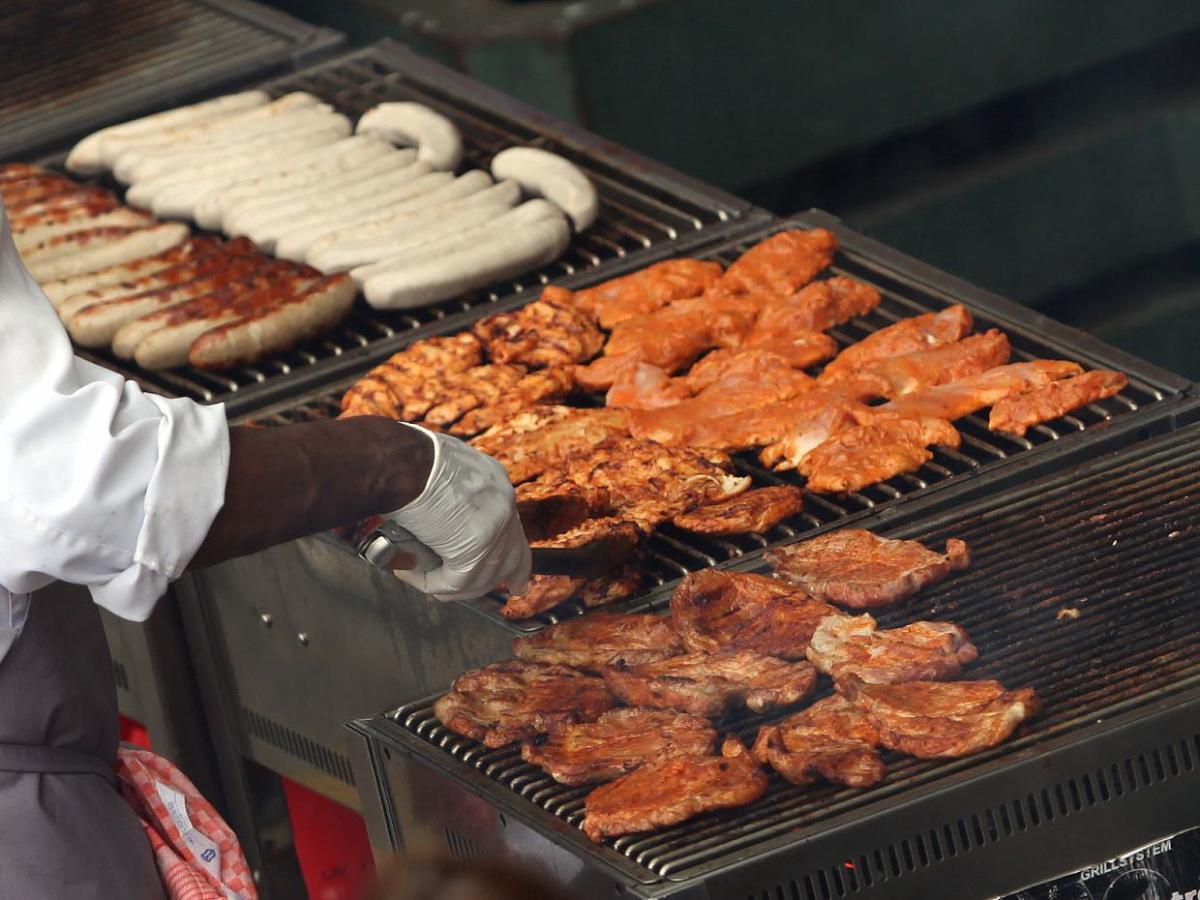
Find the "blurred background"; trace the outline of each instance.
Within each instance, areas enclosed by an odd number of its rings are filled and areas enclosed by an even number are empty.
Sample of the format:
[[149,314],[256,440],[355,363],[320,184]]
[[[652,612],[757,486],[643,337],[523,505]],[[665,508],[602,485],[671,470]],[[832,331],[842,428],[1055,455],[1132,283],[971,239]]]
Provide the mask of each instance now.
[[788,0],[535,0],[270,0],[300,18],[344,31],[355,45],[389,36],[548,111],[784,214],[816,206],[923,260],[1049,314],[1191,378],[1200,373],[1200,123],[1200,3],[1190,0],[964,3],[959,0],[882,0],[834,5]]

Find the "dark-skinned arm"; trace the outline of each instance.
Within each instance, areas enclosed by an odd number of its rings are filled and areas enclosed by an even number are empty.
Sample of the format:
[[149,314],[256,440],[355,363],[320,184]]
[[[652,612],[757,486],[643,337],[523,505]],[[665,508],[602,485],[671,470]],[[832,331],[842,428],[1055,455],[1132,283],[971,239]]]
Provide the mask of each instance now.
[[419,495],[427,482],[434,456],[432,442],[420,432],[383,417],[367,416],[267,428],[236,426],[230,429],[230,457],[224,505],[213,521],[209,533],[189,565],[194,568],[253,553],[273,545],[404,507]]

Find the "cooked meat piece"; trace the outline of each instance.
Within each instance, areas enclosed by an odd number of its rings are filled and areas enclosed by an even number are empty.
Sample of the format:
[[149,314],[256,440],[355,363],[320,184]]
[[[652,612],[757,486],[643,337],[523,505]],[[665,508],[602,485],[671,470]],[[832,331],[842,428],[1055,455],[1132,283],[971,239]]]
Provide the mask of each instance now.
[[672,523],[678,527],[695,533],[719,535],[766,532],[782,521],[799,513],[803,507],[803,491],[797,487],[781,485],[751,490],[720,502],[699,507],[673,518]]
[[765,301],[763,297],[706,295],[675,302],[653,313],[628,319],[616,326],[604,348],[604,355],[590,364],[576,369],[576,382],[587,390],[606,390],[628,369],[640,362],[651,364],[671,373],[681,370],[711,348],[738,346],[749,332]]
[[723,270],[718,263],[685,258],[668,260],[653,264],[632,274],[613,279],[593,287],[574,292],[571,301],[577,308],[594,316],[602,328],[608,330],[625,320],[650,313],[673,301],[699,296],[720,279]]
[[[958,447],[962,438],[949,422],[936,419],[906,419],[882,415],[867,424],[854,427],[834,435],[804,456],[797,468],[807,479],[806,485],[809,491],[832,493],[855,491],[903,473],[916,470],[933,456],[927,447],[935,444],[950,447]],[[775,467],[780,470],[788,468],[788,462]]]
[[809,640],[821,621],[830,616],[841,616],[840,611],[785,582],[760,575],[710,570],[688,574],[671,596],[671,618],[687,649],[694,653],[716,653],[722,651],[745,650],[789,660],[804,659]]
[[1074,362],[1049,360],[1036,360],[1031,362],[1000,366],[979,374],[906,395],[883,406],[880,410],[909,418],[937,418],[952,421],[994,404],[1008,396],[1043,387],[1053,382],[1082,373],[1082,368]]
[[517,415],[503,424],[495,426],[472,441],[473,446],[500,461],[506,468],[513,484],[520,484],[581,454],[586,454],[604,441],[628,434],[627,415],[623,410],[607,409],[580,409],[561,406],[534,407]]
[[962,628],[950,623],[920,621],[895,629],[877,630],[874,617],[866,614],[858,616],[843,616],[824,620],[812,636],[806,655],[818,670],[840,681],[852,675],[869,684],[887,684],[918,680],[944,680],[960,676],[963,666],[978,659],[978,651]]
[[[381,409],[367,414],[379,414],[412,419],[416,414],[405,409],[410,397],[429,381],[468,370],[482,361],[482,348],[478,340],[470,334],[461,334],[449,337],[437,337],[418,341],[371,370],[343,396],[342,407],[345,415],[364,414],[362,410]],[[418,414],[423,414],[430,404],[425,404]]]
[[586,671],[599,671],[603,666],[620,665],[637,665],[666,658],[683,652],[683,643],[666,617],[652,614],[618,614],[600,612],[553,625],[531,636],[515,638],[512,645],[514,655],[522,659],[545,663],[566,665]]
[[1031,687],[1008,692],[998,681],[948,682],[916,681],[891,685],[868,685],[852,677],[838,685],[839,691],[867,714],[879,729],[881,743],[884,747],[923,759],[962,757],[994,747],[1006,740],[1020,724],[1040,711],[1040,701]]
[[946,578],[953,571],[966,569],[971,564],[967,545],[959,539],[948,539],[945,555],[934,553],[915,541],[886,539],[860,529],[838,529],[805,541],[768,549],[763,557],[781,577],[819,598],[851,608],[869,608],[890,605]]
[[772,299],[761,312],[743,346],[771,346],[777,341],[787,341],[800,332],[821,332],[845,322],[852,318],[867,314],[877,306],[880,300],[879,292],[869,285],[844,276],[836,276],[827,280],[811,283],[793,295]]
[[524,366],[501,364],[479,366],[458,374],[449,376],[442,380],[440,388],[433,398],[434,404],[425,412],[425,421],[441,428],[451,425],[469,411],[498,402],[509,395],[526,375]]
[[831,264],[838,245],[836,237],[826,229],[796,230],[781,232],[761,242],[746,252],[732,264],[713,289],[714,292],[734,294],[761,293],[777,296],[789,295],[810,281],[820,272]]
[[471,410],[449,429],[450,433],[459,436],[472,436],[511,419],[519,413],[532,407],[556,403],[569,395],[574,387],[573,370],[564,366],[536,370],[526,375],[514,384],[511,389],[486,405]]
[[568,461],[561,468],[545,472],[528,487],[523,486],[518,498],[528,515],[533,515],[536,504],[530,497],[546,498],[554,495],[553,484],[570,483],[594,492],[593,497],[605,497],[610,507],[606,512],[639,521],[646,530],[696,506],[738,494],[750,486],[751,479],[730,474],[732,467],[729,457],[719,453],[702,453],[687,448],[671,447],[634,439],[614,439]]
[[616,704],[601,678],[586,675],[568,667],[516,660],[508,660],[465,672],[454,682],[452,690],[434,703],[434,714],[449,729],[493,748],[501,747],[540,733],[552,733],[566,724],[593,721]]
[[578,598],[585,608],[592,609],[611,604],[636,594],[643,584],[644,576],[640,566],[635,563],[608,575],[593,579],[583,586]]
[[629,411],[630,432],[636,437],[663,442],[686,430],[692,423],[734,414],[777,403],[806,392],[813,386],[814,380],[801,371],[791,368],[778,354],[754,355],[761,368],[758,372],[731,370],[691,398],[670,406],[650,410],[636,409]]
[[514,620],[528,618],[555,607],[578,596],[587,583],[587,578],[553,575],[532,575],[525,591],[518,595],[510,595],[499,612],[505,617]]
[[1007,336],[996,328],[988,332],[934,348],[886,358],[867,364],[853,371],[831,376],[823,373],[820,381],[824,386],[837,389],[852,383],[851,394],[891,399],[952,381],[979,374],[1007,362],[1011,351]]
[[[864,406],[853,398],[839,393],[820,389],[808,390],[788,400],[729,415],[697,420],[669,435],[663,433],[659,439],[669,444],[722,450],[731,452],[774,443],[796,432],[803,432],[816,422],[823,421],[841,411],[848,414],[865,410]],[[821,433],[820,441],[825,439],[828,433]]]
[[759,763],[770,766],[792,784],[805,785],[819,779],[858,788],[868,787],[881,781],[887,772],[876,748],[879,743],[879,731],[869,716],[842,697],[835,695],[819,701],[806,709],[779,722],[761,727],[751,753]]
[[612,781],[646,764],[677,757],[711,755],[718,735],[707,720],[671,711],[636,708],[612,709],[592,723],[564,726],[555,735],[537,737],[524,742],[521,755],[524,760],[543,769],[561,784],[575,785]]
[[867,336],[845,349],[824,368],[822,379],[840,376],[865,367],[878,360],[925,350],[960,340],[970,333],[973,327],[973,320],[968,310],[963,305],[955,305],[936,313],[928,313],[901,320]]
[[679,756],[647,763],[633,772],[591,791],[585,801],[585,818],[581,827],[590,839],[598,842],[606,837],[657,829],[676,824],[708,811],[747,805],[765,794],[768,784],[767,776],[734,737],[726,740],[722,756]]
[[565,366],[584,362],[596,355],[604,344],[604,336],[586,314],[571,307],[539,300],[513,312],[502,313],[483,319],[474,326],[473,332],[484,346],[490,359],[498,363],[520,364],[532,367]]
[[729,706],[740,703],[757,712],[797,702],[811,692],[816,682],[816,670],[808,662],[791,662],[745,650],[732,650],[710,655],[697,653],[676,656],[643,665],[605,667],[602,674],[611,691],[628,705],[675,709],[700,716],[720,716]]
[[606,492],[593,490],[570,483],[559,481],[544,483],[534,481],[518,486],[516,491],[518,511],[527,539],[531,541],[542,541],[579,527],[588,519],[602,514],[610,505]]
[[1116,395],[1127,385],[1127,378],[1123,373],[1107,370],[1095,370],[1024,393],[1002,399],[993,406],[989,420],[989,428],[994,431],[1001,431],[1023,436],[1030,427],[1059,417],[1089,404]]

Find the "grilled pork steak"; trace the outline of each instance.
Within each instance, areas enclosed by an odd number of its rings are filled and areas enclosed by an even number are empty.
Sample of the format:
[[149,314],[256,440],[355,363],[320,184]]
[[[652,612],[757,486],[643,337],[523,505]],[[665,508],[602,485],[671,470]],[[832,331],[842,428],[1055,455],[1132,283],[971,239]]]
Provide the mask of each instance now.
[[519,658],[543,663],[566,665],[588,671],[600,671],[604,666],[638,665],[663,659],[684,652],[683,643],[666,617],[650,614],[630,614],[596,613],[551,626],[534,635],[513,639],[513,652]]
[[540,767],[561,783],[572,785],[608,781],[626,774],[645,764],[675,757],[710,754],[718,736],[707,720],[671,711],[639,708],[623,708],[608,711],[594,722],[563,726],[556,734],[526,740],[522,748],[522,759]]
[[934,553],[915,541],[885,539],[861,529],[839,529],[809,540],[767,550],[764,558],[780,576],[817,597],[851,608],[869,608],[892,604],[946,578],[952,571],[965,569],[970,563],[967,545],[962,540],[948,539],[945,555]]
[[434,714],[449,729],[495,749],[540,733],[550,733],[567,724],[594,720],[614,705],[613,697],[601,679],[586,675],[568,667],[516,660],[510,660],[467,671],[454,682],[453,690],[434,703]]
[[803,507],[803,491],[797,487],[780,485],[754,489],[719,502],[698,507],[688,512],[675,516],[672,522],[675,526],[694,533],[721,535],[766,532],[783,520],[799,513]]
[[963,666],[978,658],[978,651],[964,630],[952,623],[916,622],[897,629],[877,630],[874,617],[865,615],[832,617],[821,622],[812,637],[806,655],[817,669],[838,681],[854,676],[869,684],[888,684],[919,680],[943,680],[960,676]]
[[885,775],[885,766],[876,748],[879,743],[879,730],[868,716],[844,698],[836,695],[819,701],[808,708],[777,723],[761,726],[751,754],[762,764],[769,765],[791,783],[803,786],[819,779],[861,788],[878,783]]

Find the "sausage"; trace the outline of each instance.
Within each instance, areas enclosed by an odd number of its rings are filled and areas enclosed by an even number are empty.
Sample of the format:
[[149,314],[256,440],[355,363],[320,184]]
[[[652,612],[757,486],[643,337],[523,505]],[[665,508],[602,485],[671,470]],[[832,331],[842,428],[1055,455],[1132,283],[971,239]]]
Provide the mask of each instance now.
[[169,110],[109,127],[93,133],[76,144],[66,159],[66,169],[77,174],[92,175],[101,172],[105,166],[100,151],[100,145],[105,138],[118,135],[147,134],[175,125],[186,125],[230,114],[237,111],[268,103],[269,97],[264,91],[248,91]]
[[205,332],[192,343],[188,356],[190,364],[201,369],[213,369],[254,363],[270,355],[282,352],[336,325],[350,310],[357,295],[357,284],[347,275],[342,274],[322,279],[297,295]]
[[571,219],[576,231],[581,232],[591,225],[598,215],[599,201],[595,187],[579,168],[561,156],[542,149],[529,147],[511,147],[495,155],[490,169],[496,179],[514,179],[529,193],[544,197],[559,206]]
[[246,232],[261,247],[271,247],[280,235],[304,223],[336,215],[371,204],[381,205],[426,192],[454,177],[446,173],[431,173],[428,163],[416,162],[408,167],[352,182],[336,188],[309,193],[294,202],[280,205],[268,215],[259,218]]
[[[201,227],[216,230],[222,228],[225,209],[242,200],[268,190],[283,188],[295,188],[319,182],[324,178],[355,170],[370,160],[396,153],[391,147],[375,137],[364,136],[346,138],[332,144],[310,150],[285,160],[272,160],[241,170],[237,181],[212,188],[197,202],[194,212],[194,219]],[[410,151],[413,161],[416,154]]]
[[0,184],[12,182],[51,174],[50,170],[38,165],[23,163],[9,163],[0,165]]
[[294,271],[294,268],[281,268],[280,264],[261,257],[245,257],[241,258],[221,257],[219,261],[223,264],[192,280],[141,292],[86,304],[69,311],[64,308],[60,311],[70,336],[82,347],[102,347],[111,343],[119,330],[127,324],[147,315],[211,293],[215,290],[259,276]]
[[42,224],[49,219],[75,211],[81,211],[93,214],[114,209],[121,205],[113,194],[101,188],[89,188],[82,191],[59,195],[9,214],[11,228],[15,233]]
[[109,193],[102,189],[65,182],[47,185],[34,191],[26,192],[19,196],[3,199],[9,215],[15,218],[27,217],[43,209],[51,210],[59,206],[67,206],[78,200],[96,199]]
[[108,227],[94,227],[51,238],[34,247],[27,248],[21,255],[26,267],[48,264],[49,261],[129,235],[134,232],[143,230],[145,226],[138,227],[126,226],[110,226]]
[[462,158],[462,140],[458,129],[449,119],[426,106],[412,102],[386,102],[373,107],[361,116],[356,129],[357,133],[378,134],[395,144],[417,146],[419,159],[427,162],[437,170],[452,171],[458,166]]
[[[215,252],[223,245],[216,237],[205,236],[193,239],[155,255],[111,266],[81,275],[42,284],[42,290],[57,309],[68,299],[85,292],[128,283],[162,272],[173,267]],[[230,242],[229,247],[238,242]]]
[[105,135],[99,142],[99,152],[104,165],[111,169],[121,155],[132,150],[185,145],[187,141],[201,142],[245,131],[257,122],[270,120],[300,107],[314,105],[320,102],[315,96],[302,92],[294,92],[269,102],[207,119],[173,124],[147,132],[135,132]]
[[339,208],[336,214],[317,214],[279,237],[275,245],[275,252],[279,257],[299,260],[304,258],[309,248],[314,241],[336,230],[339,226],[369,218],[372,213],[431,208],[477,193],[491,185],[491,178],[483,171],[475,170],[455,178],[448,173],[436,173],[424,177],[428,179],[439,178],[450,179],[434,189],[417,192],[394,191],[385,196],[374,197]]
[[149,216],[126,207],[120,207],[114,210],[93,215],[70,216],[60,221],[49,221],[42,225],[29,228],[13,236],[19,252],[34,248],[46,241],[64,235],[93,228],[118,226],[137,227],[145,227],[153,222]]
[[184,224],[168,223],[141,229],[108,241],[103,241],[70,255],[54,257],[43,262],[34,262],[27,267],[34,278],[40,282],[55,281],[116,265],[136,259],[157,254],[184,241],[188,236],[188,229]]
[[317,251],[315,242],[309,249],[304,260],[319,270],[328,273],[351,270],[388,258],[408,249],[433,242],[444,237],[474,235],[485,225],[513,209],[512,204],[499,199],[487,204],[467,206],[462,208],[437,207],[417,214],[428,217],[437,214],[440,218],[428,221],[421,229],[401,228],[388,232],[383,232],[375,238],[344,242],[322,252]]
[[370,260],[347,265],[348,261],[365,252],[365,245],[385,238],[406,236],[420,232],[475,208],[502,206],[510,209],[520,200],[520,188],[514,182],[509,181],[496,184],[457,200],[437,206],[419,209],[403,208],[387,211],[339,229],[313,242],[306,255],[306,262],[324,271],[327,264],[331,267],[327,271],[344,270],[365,264]]
[[[442,256],[415,260],[389,267],[386,261],[364,282],[364,292],[369,303],[379,309],[410,308],[440,301],[519,274],[552,261],[564,251],[570,240],[571,229],[562,213],[552,209],[553,216],[545,216],[522,226],[505,228],[501,234],[492,226],[493,237]],[[501,218],[515,217],[530,204],[526,204]]]
[[7,209],[15,211],[23,206],[42,201],[52,196],[82,189],[81,185],[69,179],[53,176],[49,177],[30,179],[0,185],[0,196],[3,200]]
[[240,201],[225,211],[223,226],[226,233],[231,235],[246,234],[251,227],[276,216],[281,207],[301,206],[323,193],[348,186],[369,178],[377,177],[392,172],[406,170],[417,164],[414,153],[393,150],[388,155],[370,160],[357,168],[329,175],[302,185],[286,185],[262,191]]
[[143,318],[125,327],[144,326],[145,334],[133,350],[133,360],[146,369],[162,369],[186,364],[192,342],[210,329],[233,321],[304,291],[318,280],[307,272],[280,279],[274,279],[257,288],[241,292],[225,289]]

